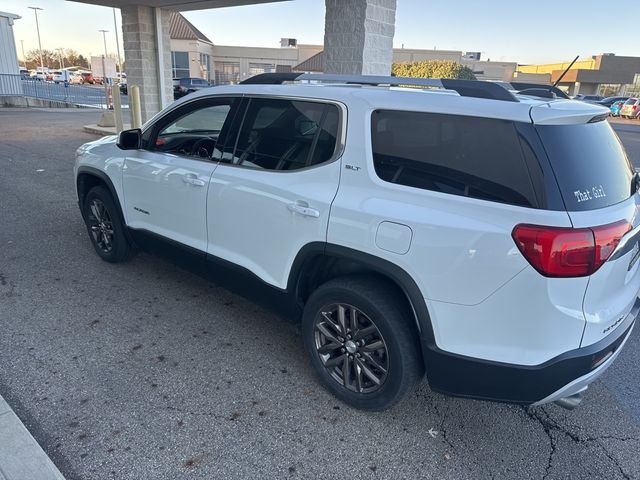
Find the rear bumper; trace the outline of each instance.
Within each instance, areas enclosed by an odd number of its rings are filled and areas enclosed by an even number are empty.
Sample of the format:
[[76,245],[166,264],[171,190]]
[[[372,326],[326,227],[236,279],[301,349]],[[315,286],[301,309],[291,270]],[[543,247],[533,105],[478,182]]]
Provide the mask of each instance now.
[[433,345],[423,345],[423,350],[429,383],[433,390],[455,396],[522,404],[544,404],[580,392],[606,370],[616,358],[631,333],[640,309],[640,299],[636,299],[634,306],[621,326],[606,337],[594,344],[566,352],[542,364],[533,366],[502,363],[467,357],[442,351]]

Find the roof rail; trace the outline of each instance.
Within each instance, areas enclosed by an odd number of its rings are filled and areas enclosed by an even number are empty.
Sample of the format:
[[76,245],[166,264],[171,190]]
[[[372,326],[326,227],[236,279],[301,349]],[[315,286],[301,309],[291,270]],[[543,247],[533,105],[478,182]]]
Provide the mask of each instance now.
[[264,73],[252,77],[240,83],[245,84],[281,84],[286,81],[313,81],[364,85],[417,86],[432,88],[441,88],[456,91],[460,96],[480,98],[514,102],[518,102],[517,98],[505,88],[496,83],[472,80],[414,78],[405,77],[361,75],[323,74],[305,73]]

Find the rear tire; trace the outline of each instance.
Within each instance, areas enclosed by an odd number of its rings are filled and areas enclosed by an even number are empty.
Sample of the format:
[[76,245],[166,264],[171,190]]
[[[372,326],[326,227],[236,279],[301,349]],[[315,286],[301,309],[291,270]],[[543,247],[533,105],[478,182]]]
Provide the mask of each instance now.
[[336,278],[320,286],[311,296],[305,306],[302,323],[303,340],[313,367],[323,385],[343,402],[355,408],[374,411],[386,410],[396,404],[421,377],[424,369],[420,352],[418,333],[413,323],[412,315],[395,288],[383,281],[360,276]]
[[132,246],[126,234],[126,229],[120,212],[107,188],[103,186],[97,186],[90,189],[83,201],[83,216],[89,236],[96,252],[103,260],[113,263],[125,261],[130,258],[132,251]]

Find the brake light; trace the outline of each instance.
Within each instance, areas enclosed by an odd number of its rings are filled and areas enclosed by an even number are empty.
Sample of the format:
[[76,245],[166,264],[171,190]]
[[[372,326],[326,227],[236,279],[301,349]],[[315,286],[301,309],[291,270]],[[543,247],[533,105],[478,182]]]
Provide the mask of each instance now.
[[530,264],[541,274],[548,277],[578,277],[591,275],[601,267],[611,255],[625,234],[632,229],[631,224],[624,220],[611,224],[589,228],[575,228],[555,227],[521,224],[516,226],[512,232],[512,236],[520,251]]
[[632,110],[636,110],[637,109],[637,105],[633,105]]

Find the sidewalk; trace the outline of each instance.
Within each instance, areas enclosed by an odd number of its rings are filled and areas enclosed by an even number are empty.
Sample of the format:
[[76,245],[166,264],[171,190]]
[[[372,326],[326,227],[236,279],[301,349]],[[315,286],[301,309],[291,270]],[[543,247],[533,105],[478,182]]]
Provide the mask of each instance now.
[[0,395],[0,480],[65,480],[57,468],[38,444],[2,397]]

